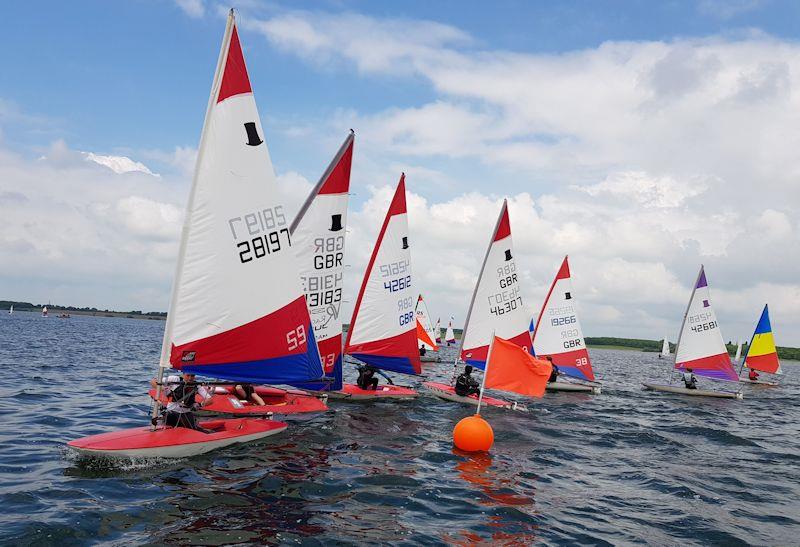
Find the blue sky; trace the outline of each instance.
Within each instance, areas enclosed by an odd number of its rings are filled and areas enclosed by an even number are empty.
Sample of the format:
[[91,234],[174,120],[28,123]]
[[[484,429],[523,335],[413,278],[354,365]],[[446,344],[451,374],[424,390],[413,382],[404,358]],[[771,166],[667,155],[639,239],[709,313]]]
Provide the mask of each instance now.
[[[587,333],[655,337],[675,331],[698,266],[704,262],[728,337],[747,337],[765,300],[789,341],[800,345],[800,192],[797,187],[800,116],[800,3],[762,0],[704,0],[676,2],[354,2],[282,3],[245,0],[238,5],[242,41],[273,161],[288,202],[296,206],[324,168],[351,126],[357,131],[348,262],[359,273],[369,253],[379,219],[401,170],[408,172],[412,229],[421,244],[416,255],[420,280],[433,315],[462,319],[498,203],[508,196],[517,249],[532,311],[537,309],[563,255],[569,253]],[[17,17],[0,18],[0,209],[8,224],[0,239],[0,297],[118,308],[166,309],[175,244],[224,23],[225,4],[208,0],[139,0],[127,2],[33,2]]]

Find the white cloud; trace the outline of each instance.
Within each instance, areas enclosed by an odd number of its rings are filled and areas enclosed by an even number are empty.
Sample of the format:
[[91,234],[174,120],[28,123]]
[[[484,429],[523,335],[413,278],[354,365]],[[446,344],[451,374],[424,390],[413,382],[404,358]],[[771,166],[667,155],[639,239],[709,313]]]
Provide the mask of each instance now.
[[185,13],[192,18],[202,18],[205,14],[205,6],[203,0],[174,0],[176,5]]
[[86,161],[92,162],[106,167],[118,174],[134,172],[139,172],[158,177],[159,175],[153,172],[146,166],[140,162],[135,161],[128,157],[124,156],[100,155],[89,152],[82,152]]

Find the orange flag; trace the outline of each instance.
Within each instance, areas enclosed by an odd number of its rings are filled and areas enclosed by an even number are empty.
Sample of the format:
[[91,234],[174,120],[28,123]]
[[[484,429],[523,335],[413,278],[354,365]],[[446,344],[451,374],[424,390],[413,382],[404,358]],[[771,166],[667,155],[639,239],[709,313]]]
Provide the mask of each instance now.
[[552,364],[548,361],[537,358],[529,354],[526,350],[512,342],[495,336],[488,362],[486,366],[485,388],[497,389],[540,398],[544,395],[546,385],[552,370]]

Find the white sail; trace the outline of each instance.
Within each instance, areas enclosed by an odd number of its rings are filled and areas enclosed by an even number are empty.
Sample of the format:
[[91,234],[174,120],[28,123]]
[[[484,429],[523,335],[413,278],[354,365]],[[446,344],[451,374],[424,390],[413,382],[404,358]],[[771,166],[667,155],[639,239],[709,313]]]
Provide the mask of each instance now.
[[[424,299],[421,293],[418,297],[415,309],[416,318],[422,326],[427,336],[427,340],[418,337],[418,343],[427,350],[435,351],[439,349],[436,344],[437,332],[435,328],[432,324],[431,318]],[[432,344],[428,343],[429,341],[434,343]]]
[[706,278],[702,265],[680,330],[675,357],[675,368],[681,370],[691,369],[697,374],[713,378],[738,382],[738,376],[732,367],[725,343],[721,333],[711,301]]
[[739,364],[741,359],[742,349],[742,341],[738,339],[737,343],[737,347],[734,359],[734,364]]
[[[341,365],[342,347],[342,324],[341,307],[344,282],[344,258],[351,168],[355,134],[351,131],[295,218],[290,229],[300,265],[300,274],[326,377],[334,375]],[[338,384],[331,389],[341,389]]]
[[417,339],[414,306],[411,258],[406,202],[405,179],[402,175],[389,208],[365,272],[352,316],[344,352],[378,368],[409,374],[420,374],[421,369]]
[[555,277],[538,317],[532,340],[534,354],[538,356],[549,356],[556,365],[566,374],[591,381],[595,380],[591,363],[591,359],[587,349],[578,316],[577,303],[571,281],[568,257],[565,257]]
[[322,378],[322,370],[300,280],[296,256],[291,241],[285,207],[278,195],[277,185],[232,13],[224,37],[201,138],[193,183],[186,212],[160,363],[160,368],[173,367],[219,378],[266,383],[284,383]]
[[452,317],[448,324],[446,331],[445,338],[445,342],[449,345],[453,345],[456,341],[452,324],[453,319]]
[[663,340],[661,352],[662,357],[667,357],[671,355],[669,343],[667,337],[665,336]]
[[9,310],[9,314],[13,314],[14,309],[13,305],[11,305]]
[[530,335],[528,330],[529,318],[523,304],[515,262],[510,223],[506,201],[504,201],[482,265],[468,313],[461,340],[461,359],[470,364],[483,369],[493,334],[529,349],[531,345]]

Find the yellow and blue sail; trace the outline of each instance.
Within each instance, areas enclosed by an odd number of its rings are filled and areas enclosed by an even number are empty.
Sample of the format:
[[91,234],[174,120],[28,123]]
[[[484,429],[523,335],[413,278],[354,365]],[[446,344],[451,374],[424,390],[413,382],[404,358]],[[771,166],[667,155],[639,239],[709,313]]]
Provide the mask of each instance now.
[[768,305],[765,305],[751,340],[744,362],[744,366],[756,370],[773,374],[781,374],[781,369],[769,316]]

